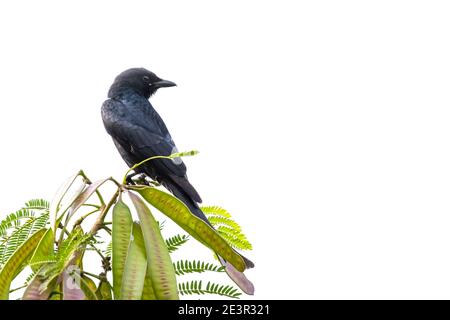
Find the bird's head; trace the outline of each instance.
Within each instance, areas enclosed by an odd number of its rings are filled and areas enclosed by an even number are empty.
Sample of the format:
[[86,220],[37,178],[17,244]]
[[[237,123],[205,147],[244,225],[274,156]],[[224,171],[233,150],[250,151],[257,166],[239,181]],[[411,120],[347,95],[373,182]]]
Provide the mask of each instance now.
[[131,89],[140,94],[146,97],[147,99],[156,92],[159,88],[176,86],[175,83],[170,81],[161,79],[152,72],[143,68],[133,68],[125,71],[121,73],[115,78],[114,82],[110,88],[108,95],[108,97],[113,97],[118,94],[126,90]]

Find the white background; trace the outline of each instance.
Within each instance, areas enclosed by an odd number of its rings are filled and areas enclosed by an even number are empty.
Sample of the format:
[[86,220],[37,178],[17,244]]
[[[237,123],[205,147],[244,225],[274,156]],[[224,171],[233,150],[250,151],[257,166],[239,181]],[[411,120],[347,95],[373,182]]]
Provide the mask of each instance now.
[[151,102],[165,120],[180,150],[198,149],[202,153],[186,160],[189,176],[207,204],[223,205],[240,222],[256,249],[248,255],[257,266],[246,274],[255,282],[257,299],[372,298],[450,298],[450,151],[450,93],[450,5],[445,1],[158,1],[18,1],[0,3],[0,177],[0,215],[13,211],[29,198],[40,197],[51,199],[58,186],[69,176],[82,167],[93,180],[112,175],[120,179],[126,168],[101,123],[100,106],[114,77],[126,68],[138,66],[146,67],[162,77],[176,82],[179,87],[160,90]]

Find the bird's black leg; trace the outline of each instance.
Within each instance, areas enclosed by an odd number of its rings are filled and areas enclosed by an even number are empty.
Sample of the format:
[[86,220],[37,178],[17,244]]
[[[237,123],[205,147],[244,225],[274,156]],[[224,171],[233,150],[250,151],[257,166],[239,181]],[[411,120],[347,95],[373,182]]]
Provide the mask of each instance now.
[[128,185],[144,185],[151,186],[151,184],[152,182],[146,179],[146,175],[143,173],[132,173],[127,176],[126,180]]
[[126,181],[127,185],[134,185],[136,184],[134,180],[131,178],[136,175],[133,171],[133,173],[128,174],[126,178]]
[[153,180],[146,180],[147,185],[155,187],[161,186],[162,185],[158,182]]

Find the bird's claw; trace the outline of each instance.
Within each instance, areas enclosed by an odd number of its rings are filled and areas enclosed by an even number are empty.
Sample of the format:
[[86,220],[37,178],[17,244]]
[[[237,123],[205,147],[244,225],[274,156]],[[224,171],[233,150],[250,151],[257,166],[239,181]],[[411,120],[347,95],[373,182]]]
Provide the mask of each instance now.
[[147,179],[147,177],[144,173],[140,173],[136,174],[137,173],[131,173],[133,174],[129,174],[126,178],[126,181],[128,185],[144,185],[152,187],[160,186],[161,185],[157,182],[149,179]]

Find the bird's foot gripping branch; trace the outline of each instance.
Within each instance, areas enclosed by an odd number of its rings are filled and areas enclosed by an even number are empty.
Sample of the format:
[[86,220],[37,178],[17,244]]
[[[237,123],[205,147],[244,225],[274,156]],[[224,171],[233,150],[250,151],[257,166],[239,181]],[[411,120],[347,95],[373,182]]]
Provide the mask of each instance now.
[[[209,224],[194,215],[185,204],[173,196],[153,186],[127,183],[128,171],[121,183],[112,178],[91,182],[81,170],[62,186],[51,203],[44,200],[31,200],[21,209],[7,216],[0,224],[0,299],[8,299],[12,293],[24,299],[45,300],[51,299],[55,300],[168,299],[179,299],[180,295],[202,294],[215,294],[237,299],[242,293],[253,294],[253,285],[242,272],[253,264],[235,250],[251,250],[252,246],[228,212],[220,207],[201,207],[202,212],[208,217]],[[213,252],[219,260],[204,261],[185,259],[173,261],[172,254],[193,237]],[[158,222],[152,214],[151,207],[155,208],[187,232],[164,237],[163,223]],[[184,275],[205,272],[226,273],[235,282],[222,284],[202,278],[198,280],[183,281]],[[106,183],[114,186],[113,196],[106,198],[100,189],[106,188]],[[100,266],[92,266],[93,259],[83,259],[91,253],[98,255]],[[175,154],[164,158],[173,158],[195,154],[195,152]],[[16,284],[23,274],[29,272],[24,283]],[[153,159],[148,159],[130,169],[135,170],[139,165]],[[138,221],[132,219],[134,211]]]

